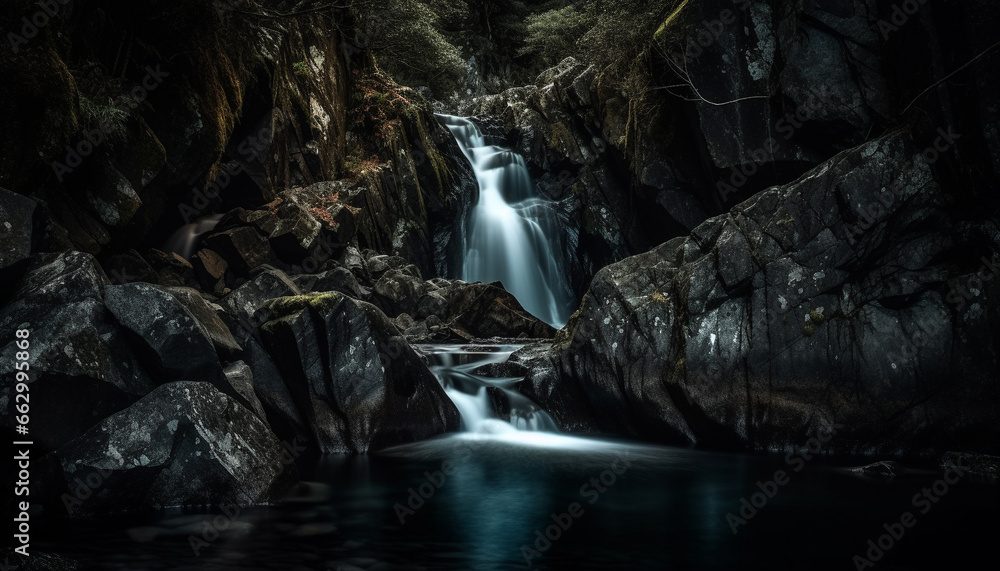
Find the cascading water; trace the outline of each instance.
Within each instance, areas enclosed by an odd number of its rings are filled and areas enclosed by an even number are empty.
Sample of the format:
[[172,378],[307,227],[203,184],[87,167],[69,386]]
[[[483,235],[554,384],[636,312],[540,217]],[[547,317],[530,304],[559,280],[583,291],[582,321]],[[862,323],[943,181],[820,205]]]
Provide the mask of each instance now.
[[[468,432],[491,434],[501,434],[522,431],[559,432],[552,418],[529,399],[510,387],[520,378],[495,378],[475,374],[475,369],[486,365],[504,362],[516,350],[522,346],[511,345],[463,347],[426,345],[417,347],[430,360],[430,369],[460,413],[464,430]],[[500,418],[496,411],[497,407],[509,413],[509,422]]]
[[564,276],[563,251],[559,244],[561,235],[553,203],[538,196],[535,191],[523,157],[509,149],[488,144],[477,126],[466,118],[438,114],[438,119],[451,131],[476,173],[480,190],[479,199],[470,212],[467,234],[464,238],[464,261],[460,278],[468,282],[500,282],[519,301],[526,311],[557,328],[564,326],[575,300]]
[[174,252],[185,258],[190,260],[194,254],[200,237],[214,229],[224,215],[218,214],[201,218],[194,222],[182,226],[171,235],[164,244],[163,249],[164,252]]

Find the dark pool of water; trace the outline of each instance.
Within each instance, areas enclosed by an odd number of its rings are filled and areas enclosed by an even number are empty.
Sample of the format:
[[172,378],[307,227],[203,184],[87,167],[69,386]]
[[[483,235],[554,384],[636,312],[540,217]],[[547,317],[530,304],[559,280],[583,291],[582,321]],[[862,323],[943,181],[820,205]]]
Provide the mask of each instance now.
[[[47,527],[45,540],[37,536],[33,547],[59,553],[99,569],[525,569],[524,546],[534,548],[537,534],[553,524],[551,514],[565,514],[574,502],[583,510],[548,548],[531,558],[531,569],[685,569],[794,570],[857,569],[852,556],[865,554],[869,538],[875,540],[906,511],[916,514],[916,522],[873,567],[880,570],[978,568],[994,557],[993,543],[999,531],[997,486],[964,479],[955,484],[923,515],[911,498],[940,477],[935,472],[888,482],[860,479],[823,460],[814,458],[798,473],[782,457],[723,454],[604,441],[563,440],[538,434],[527,444],[521,436],[452,436],[392,450],[378,456],[327,458],[318,466],[294,497],[281,506],[244,511],[195,556],[188,536],[200,537],[214,514],[172,512],[149,518],[58,522]],[[757,481],[770,481],[778,469],[790,473],[788,481],[735,535],[726,518],[757,490]],[[421,487],[435,492],[400,523],[395,505],[406,506],[410,490]],[[613,484],[580,488],[613,467],[620,471]],[[436,474],[446,460],[454,470],[442,481]],[[440,487],[429,482],[425,472],[430,472]]]

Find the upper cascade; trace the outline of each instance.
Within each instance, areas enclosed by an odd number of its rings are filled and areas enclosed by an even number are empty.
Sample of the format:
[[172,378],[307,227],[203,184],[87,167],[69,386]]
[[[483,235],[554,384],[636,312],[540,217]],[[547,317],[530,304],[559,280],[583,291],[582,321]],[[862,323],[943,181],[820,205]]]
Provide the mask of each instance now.
[[565,267],[559,221],[552,201],[541,198],[535,191],[523,157],[508,148],[488,144],[476,124],[467,118],[438,114],[439,121],[448,127],[475,171],[480,189],[479,199],[469,214],[467,235],[462,236],[465,255],[460,278],[468,282],[501,282],[529,313],[557,328],[564,326],[572,309],[574,299],[564,272]]

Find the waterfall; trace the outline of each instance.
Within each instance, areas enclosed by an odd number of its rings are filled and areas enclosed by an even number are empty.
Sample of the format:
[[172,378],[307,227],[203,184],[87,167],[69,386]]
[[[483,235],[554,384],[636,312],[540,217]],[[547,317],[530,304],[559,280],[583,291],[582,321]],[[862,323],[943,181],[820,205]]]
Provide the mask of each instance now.
[[219,214],[201,218],[194,222],[182,226],[169,237],[164,244],[163,249],[164,252],[174,252],[186,259],[190,260],[194,254],[201,237],[215,228],[219,221],[222,219],[223,215]]
[[520,303],[525,310],[558,329],[565,325],[574,302],[573,296],[563,273],[565,266],[560,240],[561,232],[553,202],[542,198],[535,191],[523,157],[510,149],[488,144],[477,126],[469,119],[438,114],[438,119],[450,130],[475,171],[480,189],[479,198],[469,214],[467,235],[463,237],[464,257],[460,279],[469,282],[500,282]]
[[[504,362],[519,346],[509,345],[465,347],[427,345],[414,347],[429,358],[431,370],[460,413],[463,431],[484,434],[504,434],[528,431],[559,432],[552,418],[529,399],[511,387],[521,378],[496,378],[479,375],[474,372],[478,367]],[[496,408],[502,409],[510,421],[499,418]]]

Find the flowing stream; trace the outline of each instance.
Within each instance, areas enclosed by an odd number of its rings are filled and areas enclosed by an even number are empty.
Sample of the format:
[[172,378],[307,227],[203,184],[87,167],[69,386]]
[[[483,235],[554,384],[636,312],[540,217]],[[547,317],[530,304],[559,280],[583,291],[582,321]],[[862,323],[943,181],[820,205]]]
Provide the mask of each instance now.
[[528,398],[511,387],[521,377],[490,377],[477,373],[477,369],[502,363],[521,345],[480,345],[468,347],[449,345],[423,345],[416,347],[430,360],[430,368],[460,413],[464,431],[473,433],[505,435],[513,436],[522,431],[543,431],[555,433],[558,429],[553,419]]
[[437,119],[450,130],[476,173],[480,190],[478,200],[469,214],[467,234],[464,238],[464,265],[460,276],[464,281],[489,283],[498,281],[533,315],[557,328],[564,326],[575,302],[564,273],[566,266],[559,241],[561,233],[553,203],[539,196],[535,191],[523,157],[510,149],[489,144],[475,123],[465,118],[439,114]]

